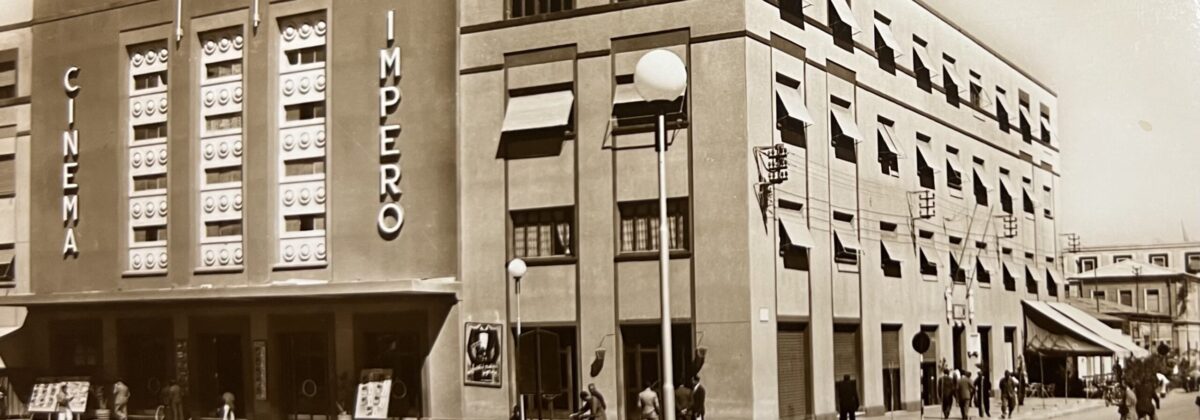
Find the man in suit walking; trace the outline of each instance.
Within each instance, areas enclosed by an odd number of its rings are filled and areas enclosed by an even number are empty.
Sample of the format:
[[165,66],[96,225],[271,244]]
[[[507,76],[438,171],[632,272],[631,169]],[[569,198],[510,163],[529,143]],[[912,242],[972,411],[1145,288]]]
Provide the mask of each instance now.
[[957,388],[957,384],[955,380],[950,374],[950,370],[943,367],[943,374],[938,380],[938,390],[941,401],[943,416],[944,419],[948,419],[953,407],[955,393]]
[[690,420],[692,405],[692,392],[690,379],[686,379],[675,389],[674,393],[676,406],[676,418],[679,420]]
[[701,384],[699,376],[694,376],[692,380],[693,384],[692,401],[692,411],[694,420],[704,420],[705,414],[705,405],[706,391],[705,387]]
[[987,375],[985,371],[980,371],[974,383],[975,393],[975,401],[978,408],[979,417],[990,417],[990,405],[991,387],[989,375]]
[[837,406],[839,414],[839,420],[856,420],[856,412],[860,405],[856,382],[851,380],[850,375],[844,375],[842,381],[838,382],[835,389],[836,392]]
[[971,380],[971,376],[969,372],[963,372],[961,377],[958,382],[956,398],[957,396],[962,420],[969,420],[969,412],[970,405],[974,392],[974,388]]

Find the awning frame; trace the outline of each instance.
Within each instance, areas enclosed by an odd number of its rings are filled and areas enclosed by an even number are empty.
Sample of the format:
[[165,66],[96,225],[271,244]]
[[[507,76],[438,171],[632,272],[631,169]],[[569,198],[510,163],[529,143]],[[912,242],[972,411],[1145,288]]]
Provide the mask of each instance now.
[[804,102],[803,96],[799,88],[795,88],[779,82],[775,82],[776,95],[777,101],[782,104],[786,114],[777,116],[778,120],[790,119],[798,122],[807,127],[813,125],[815,121]]
[[841,131],[843,136],[853,139],[857,143],[863,142],[863,136],[853,116],[849,114],[849,110],[838,106],[831,106],[831,111],[834,121],[838,126]]
[[799,211],[777,208],[776,215],[779,226],[783,228],[788,237],[788,241],[787,245],[792,246],[799,247],[812,250],[815,246],[815,240],[807,223],[804,219],[803,214]]
[[574,92],[568,89],[550,92],[510,97],[507,102],[502,128],[503,133],[517,132],[569,126],[573,112],[575,97]]
[[874,26],[882,41],[888,48],[892,50],[894,57],[898,58],[904,55],[899,43],[891,30],[890,25],[876,19],[874,23]]
[[854,17],[852,10],[846,0],[830,0],[834,7],[834,11],[836,14],[838,19],[850,27],[852,34],[857,34],[861,32],[861,28]]

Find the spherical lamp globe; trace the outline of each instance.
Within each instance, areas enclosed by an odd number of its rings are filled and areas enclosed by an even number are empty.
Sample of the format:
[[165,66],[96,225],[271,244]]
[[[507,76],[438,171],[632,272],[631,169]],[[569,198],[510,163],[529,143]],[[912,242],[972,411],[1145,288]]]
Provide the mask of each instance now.
[[526,273],[527,269],[527,265],[522,259],[518,258],[514,258],[508,263],[507,268],[508,275],[513,278],[518,279],[522,278]]
[[647,53],[640,58],[635,68],[634,79],[635,88],[644,100],[653,102],[658,101],[674,101],[683,95],[687,85],[687,70],[681,58],[671,51],[658,49]]

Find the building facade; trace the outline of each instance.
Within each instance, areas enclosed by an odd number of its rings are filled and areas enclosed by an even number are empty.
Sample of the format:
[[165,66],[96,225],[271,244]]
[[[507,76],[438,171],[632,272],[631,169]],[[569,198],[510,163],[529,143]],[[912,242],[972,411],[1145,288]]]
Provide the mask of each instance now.
[[1161,344],[1178,351],[1195,361],[1200,355],[1200,315],[1194,308],[1200,308],[1200,297],[1196,293],[1200,277],[1154,264],[1130,259],[1108,264],[1070,277],[1069,284],[1074,303],[1093,304],[1097,311],[1126,319],[1123,331],[1134,339],[1135,343],[1147,349],[1156,350]]
[[[545,394],[545,372],[564,365],[559,382],[571,384],[558,400],[528,402],[540,410],[570,409],[569,394],[594,383],[625,418],[635,418],[637,392],[658,379],[658,262],[653,111],[643,105],[632,84],[636,61],[647,51],[666,48],[687,64],[690,86],[668,115],[667,185],[675,377],[678,384],[697,368],[708,393],[707,413],[716,418],[826,418],[834,413],[834,382],[847,375],[857,383],[867,413],[918,407],[922,376],[932,375],[939,363],[974,370],[977,363],[995,375],[1012,368],[1023,347],[1022,300],[1056,300],[1064,283],[1056,267],[1054,195],[1057,185],[1056,94],[920,2],[844,1],[624,1],[590,0],[535,2],[461,1],[459,20],[459,189],[464,321],[503,322],[518,310],[514,283],[502,281],[504,261],[519,256],[533,265],[520,283],[524,328],[552,338],[559,351],[520,356],[519,363],[534,361],[543,374],[521,386],[520,394]],[[511,405],[516,390],[466,388],[464,417],[483,416]],[[934,336],[934,349],[918,355],[908,343],[919,330]]]
[[[29,158],[29,217],[15,228],[29,230],[29,273],[0,304],[29,308],[26,326],[0,340],[0,354],[27,377],[121,378],[132,387],[134,414],[153,414],[159,390],[174,379],[183,387],[188,416],[209,417],[226,391],[235,394],[240,418],[328,418],[349,404],[363,369],[391,369],[390,417],[505,418],[523,394],[530,417],[565,418],[589,384],[607,397],[610,418],[635,418],[637,392],[661,379],[657,249],[670,246],[675,383],[697,374],[708,391],[707,414],[714,418],[828,418],[834,414],[833,383],[846,375],[857,383],[866,413],[908,409],[932,401],[921,385],[941,365],[999,373],[1019,365],[1025,333],[1021,301],[1060,300],[1064,284],[1056,267],[1057,109],[1054,92],[921,2],[708,0],[403,1],[132,0],[97,4],[75,0],[38,0],[22,25],[33,54],[17,63],[27,87],[25,136]],[[689,88],[668,114],[667,184],[670,243],[658,244],[653,114],[632,85],[637,59],[656,48],[681,56],[689,71]],[[504,267],[514,257],[531,266],[518,287]],[[918,354],[909,344],[918,332],[933,338],[930,350]]]
[[1127,260],[1148,264],[1190,274],[1200,273],[1200,242],[1181,242],[1166,244],[1090,246],[1071,249],[1064,254],[1065,263],[1071,267],[1069,272],[1073,275],[1091,271],[1101,267]]

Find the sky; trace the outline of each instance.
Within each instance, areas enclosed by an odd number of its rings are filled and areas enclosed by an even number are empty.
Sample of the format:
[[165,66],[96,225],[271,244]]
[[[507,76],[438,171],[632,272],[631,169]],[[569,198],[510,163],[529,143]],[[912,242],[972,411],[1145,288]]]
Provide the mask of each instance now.
[[1058,137],[1061,141],[1061,182],[1057,192],[1059,233],[1078,233],[1083,246],[1174,243],[1183,241],[1185,229],[1191,241],[1200,241],[1200,0],[924,0],[936,10],[1045,83],[1058,94]]

